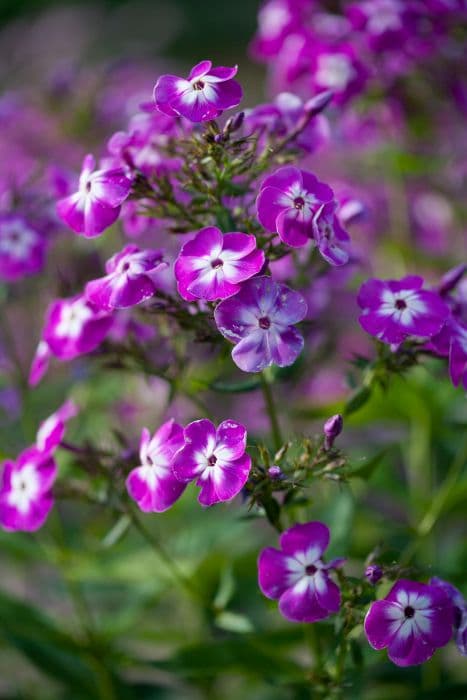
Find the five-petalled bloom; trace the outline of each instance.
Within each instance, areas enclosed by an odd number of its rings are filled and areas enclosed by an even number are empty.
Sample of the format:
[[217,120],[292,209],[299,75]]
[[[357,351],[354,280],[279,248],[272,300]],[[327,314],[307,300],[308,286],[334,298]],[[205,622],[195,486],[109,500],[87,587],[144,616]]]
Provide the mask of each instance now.
[[367,638],[371,646],[378,651],[387,647],[389,659],[399,666],[409,666],[423,663],[431,657],[437,648],[445,646],[451,640],[454,611],[452,603],[441,587],[400,579],[395,584],[385,598],[372,604],[365,617],[364,627]]
[[322,257],[330,264],[334,266],[339,266],[348,262],[349,258],[349,253],[347,249],[349,240],[349,234],[343,229],[335,212],[338,206],[337,202],[333,201],[322,205],[313,217],[312,222],[312,228],[314,240]]
[[80,177],[78,191],[58,201],[57,206],[57,212],[60,218],[74,231],[87,237],[94,237],[99,235],[116,221],[119,215],[122,204],[128,196],[132,185],[131,180],[127,178],[122,168],[99,169],[95,170],[95,158],[89,154],[84,159]]
[[240,283],[253,276],[259,272],[263,266],[265,258],[264,253],[256,248],[256,240],[254,236],[239,232],[231,232],[224,234],[216,227],[207,227],[200,230],[192,240],[184,244],[176,261],[174,269],[180,295],[187,300],[202,299],[212,301],[229,297],[237,293],[240,288]]
[[246,447],[247,432],[244,426],[231,420],[225,420],[216,428],[212,422],[206,419],[191,422],[184,430],[185,445],[176,454],[172,462],[173,471],[177,479],[185,483],[196,479],[196,483],[201,489],[198,499],[202,505],[207,506],[233,499],[242,489],[248,478],[252,460],[245,451]]
[[49,352],[61,360],[69,360],[96,349],[107,335],[113,323],[113,317],[104,311],[98,310],[81,295],[75,297],[58,299],[52,302],[48,309],[43,334],[43,340],[47,345]]
[[160,427],[151,438],[148,428],[143,428],[140,444],[140,455],[141,465],[132,470],[127,478],[126,484],[129,494],[137,503],[140,509],[145,512],[162,512],[171,507],[184,491],[186,484],[181,482],[174,476],[171,464],[174,454],[184,446],[184,435],[183,428],[173,420],[169,420]]
[[34,229],[20,216],[13,214],[0,214],[0,279],[7,281],[14,281],[28,275],[36,274],[43,267],[46,244],[44,236]]
[[283,367],[293,364],[303,348],[304,342],[303,337],[293,326],[305,317],[307,310],[307,304],[300,293],[274,281],[270,276],[259,276],[246,281],[236,295],[221,302],[215,310],[215,320],[218,328],[222,335],[235,344],[232,354],[232,358],[239,368],[247,372],[258,372],[273,364]]
[[153,296],[157,288],[156,273],[166,266],[162,259],[162,252],[158,250],[140,250],[136,245],[127,245],[107,261],[106,266],[107,276],[89,282],[86,286],[85,293],[86,298],[98,309],[107,311],[135,306]]
[[60,443],[65,433],[66,427],[66,423],[71,419],[77,415],[79,408],[72,400],[67,400],[57,410],[41,423],[37,432],[35,445],[37,450],[43,454],[51,454]]
[[237,66],[231,67],[212,67],[212,61],[204,60],[193,67],[187,79],[172,75],[162,75],[158,80],[154,89],[154,98],[157,109],[167,115],[172,116],[182,116],[192,122],[199,122],[208,121],[216,118],[225,110],[237,106],[242,98],[242,89],[238,82],[233,79],[237,72]]
[[321,559],[329,543],[330,535],[328,527],[321,521],[295,525],[280,535],[280,551],[269,547],[262,551],[258,560],[258,580],[260,589],[267,598],[279,600],[279,610],[286,619],[297,622],[313,622],[326,618],[339,610],[341,598],[339,588],[331,579],[328,572],[344,563],[344,559],[337,559],[325,564]]
[[423,278],[416,276],[407,276],[400,280],[388,280],[370,279],[361,286],[358,296],[358,304],[363,309],[363,313],[359,318],[359,322],[366,332],[389,344],[401,344],[407,337],[430,338],[439,332],[449,314],[449,308],[436,292],[423,289]]
[[333,201],[334,194],[331,188],[317,179],[315,175],[291,166],[285,166],[280,168],[262,182],[257,201],[257,211],[259,221],[264,228],[271,232],[277,232],[283,242],[292,247],[302,247],[314,236],[313,225],[313,219],[323,205]]
[[57,469],[56,464],[52,457],[47,452],[40,452],[34,448],[28,448],[19,455],[16,461],[6,461],[3,466],[0,490],[0,524],[5,530],[14,531],[35,531],[43,525],[53,504],[52,486],[56,476]]

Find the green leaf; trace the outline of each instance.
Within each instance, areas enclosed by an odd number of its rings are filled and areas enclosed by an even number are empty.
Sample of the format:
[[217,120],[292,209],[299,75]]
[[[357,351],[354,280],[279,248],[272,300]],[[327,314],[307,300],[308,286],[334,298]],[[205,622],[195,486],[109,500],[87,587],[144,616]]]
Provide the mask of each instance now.
[[228,611],[223,611],[216,617],[215,622],[216,626],[227,631],[245,634],[252,632],[254,628],[249,618],[241,614]]
[[370,387],[362,387],[352,396],[346,404],[344,411],[345,416],[355,412],[365,405],[370,398],[372,393]]
[[69,636],[58,629],[52,621],[32,606],[1,592],[0,593],[0,636],[15,648],[21,652],[42,672],[52,677],[74,690],[76,698],[78,691],[84,697],[98,697],[98,685],[92,667],[84,660],[85,650]]
[[259,677],[272,682],[288,681],[303,678],[303,669],[295,662],[286,658],[281,654],[275,652],[262,645],[255,637],[243,636],[235,639],[219,640],[187,646],[178,651],[171,659],[164,661],[156,661],[151,664],[166,671],[171,671],[186,678],[216,678],[222,673],[238,671]]
[[222,393],[244,393],[253,391],[259,388],[261,383],[260,379],[255,377],[251,379],[231,383],[221,380],[217,380],[211,383],[210,389]]
[[384,458],[388,453],[390,448],[385,448],[372,457],[364,461],[363,464],[354,467],[350,466],[349,470],[345,472],[347,477],[358,477],[368,481],[376,469],[382,462]]

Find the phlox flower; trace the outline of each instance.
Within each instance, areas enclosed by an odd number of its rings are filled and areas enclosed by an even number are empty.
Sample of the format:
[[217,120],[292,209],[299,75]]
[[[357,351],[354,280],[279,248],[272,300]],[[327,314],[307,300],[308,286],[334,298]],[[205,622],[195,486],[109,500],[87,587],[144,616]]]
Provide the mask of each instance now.
[[66,431],[66,423],[71,419],[77,415],[79,408],[72,400],[67,400],[60,408],[40,424],[36,437],[35,448],[42,454],[51,454],[60,443]]
[[53,505],[52,486],[56,477],[57,469],[56,464],[50,454],[39,452],[34,448],[29,448],[20,454],[16,461],[6,461],[3,466],[0,489],[0,524],[5,530],[14,531],[35,531],[43,525]]
[[74,231],[87,237],[94,237],[99,235],[116,221],[119,215],[121,206],[130,193],[132,183],[126,176],[122,168],[101,169],[95,170],[95,158],[91,155],[87,155],[84,159],[77,192],[57,201],[57,212],[60,218]]
[[313,237],[320,253],[325,260],[332,265],[339,266],[347,263],[349,259],[348,244],[350,239],[347,233],[342,227],[336,214],[338,204],[334,201],[322,205],[313,217],[312,222]]
[[233,79],[237,72],[237,67],[212,67],[212,61],[204,60],[193,67],[187,79],[182,78],[172,75],[164,75],[159,78],[154,89],[154,98],[157,109],[169,116],[182,116],[192,122],[200,122],[207,121],[217,118],[224,110],[237,106],[242,98],[242,90],[238,82]]
[[224,299],[237,293],[240,288],[240,283],[258,273],[264,265],[265,258],[264,253],[256,248],[256,240],[254,236],[238,232],[232,232],[224,234],[216,227],[206,227],[198,232],[193,239],[184,244],[176,261],[174,269],[180,295],[187,300],[203,299],[211,301],[219,299]]
[[429,582],[430,585],[439,587],[444,591],[451,601],[454,607],[453,632],[454,640],[459,651],[463,656],[467,656],[467,602],[460,590],[448,582],[436,577],[432,577]]
[[162,512],[171,507],[184,491],[186,484],[181,482],[174,476],[171,464],[172,459],[175,453],[184,446],[184,435],[183,428],[172,419],[165,423],[151,436],[147,428],[143,428],[140,444],[140,457],[141,465],[132,470],[127,478],[126,485],[131,498],[136,501],[140,509],[145,512]]
[[[368,77],[368,71],[357,57],[354,49],[350,44],[342,43],[335,45],[322,45],[315,42],[312,47],[309,59],[311,64],[311,84],[315,91],[332,90],[334,94],[334,101],[338,104],[345,104],[353,97],[362,93],[366,85]],[[305,52],[310,51],[310,46],[306,46]]]
[[86,285],[85,293],[86,299],[98,309],[108,311],[132,307],[152,297],[157,289],[157,281],[154,274],[166,265],[162,260],[162,252],[158,250],[140,250],[136,245],[128,245],[106,262],[106,276],[90,282]]
[[231,420],[225,420],[216,428],[212,422],[206,419],[191,422],[184,430],[185,445],[175,454],[172,464],[173,471],[177,479],[185,483],[196,479],[196,485],[200,487],[199,502],[206,506],[233,499],[241,490],[247,481],[251,466],[251,458],[245,453],[247,434],[244,426]]
[[13,214],[0,214],[0,280],[12,282],[25,276],[35,274],[41,270],[44,264],[46,244],[45,237],[33,228],[20,216]]
[[280,535],[280,550],[268,547],[262,551],[258,560],[258,583],[263,594],[270,599],[279,600],[279,611],[286,619],[296,622],[314,622],[328,617],[339,610],[341,599],[339,587],[330,579],[329,571],[343,565],[344,559],[337,559],[325,564],[321,558],[329,544],[330,534],[326,524],[317,521],[295,525]]
[[358,304],[364,310],[359,319],[360,324],[368,333],[389,344],[399,344],[409,337],[430,338],[440,331],[449,314],[449,309],[437,292],[422,290],[423,278],[416,276],[407,276],[400,280],[388,280],[370,279],[361,286],[358,296]]
[[304,319],[307,311],[307,304],[300,293],[276,282],[266,275],[250,279],[242,284],[240,291],[234,296],[221,302],[215,310],[215,321],[220,332],[231,342],[236,343],[232,353],[232,358],[239,368],[247,372],[258,372],[273,364],[283,367],[293,364],[303,348],[304,340],[300,333],[293,326]]
[[81,295],[75,297],[58,299],[52,302],[47,311],[45,325],[43,331],[43,339],[47,345],[49,352],[61,360],[69,360],[82,354],[88,353],[97,348],[108,333],[113,322],[112,316],[105,312],[98,310]]
[[324,204],[333,201],[333,191],[329,186],[319,181],[313,174],[291,166],[284,166],[276,171],[262,182],[257,201],[257,211],[259,221],[264,228],[271,232],[277,232],[284,243],[293,247],[302,247],[313,237],[313,218]]
[[399,666],[409,666],[423,663],[431,657],[437,648],[444,646],[451,640],[454,610],[452,603],[441,587],[400,579],[392,588],[386,597],[373,603],[366,615],[364,625],[365,633],[371,646],[378,650],[387,648],[389,659]]

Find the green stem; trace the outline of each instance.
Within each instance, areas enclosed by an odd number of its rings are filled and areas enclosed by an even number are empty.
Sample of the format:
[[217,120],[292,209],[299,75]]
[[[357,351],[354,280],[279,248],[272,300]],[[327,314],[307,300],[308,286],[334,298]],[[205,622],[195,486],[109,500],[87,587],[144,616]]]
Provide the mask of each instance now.
[[456,489],[458,479],[464,468],[467,455],[467,440],[464,440],[464,444],[456,455],[449,469],[446,477],[443,483],[436,493],[430,505],[425,514],[421,519],[417,529],[416,538],[407,547],[400,558],[400,565],[405,566],[410,562],[424,538],[430,534],[442,512],[452,492]]
[[143,525],[133,508],[131,502],[125,502],[124,506],[127,514],[135,528],[140,534],[150,545],[160,559],[164,562],[172,577],[180,586],[184,588],[197,603],[201,602],[205,605],[204,597],[201,593],[198,588],[193,585],[190,579],[185,576],[185,575],[175,563],[165,549],[153,534]]
[[266,409],[269,418],[274,447],[277,452],[283,444],[283,440],[278,419],[276,408],[270,384],[267,377],[263,371],[261,374],[261,385],[263,396],[265,401]]

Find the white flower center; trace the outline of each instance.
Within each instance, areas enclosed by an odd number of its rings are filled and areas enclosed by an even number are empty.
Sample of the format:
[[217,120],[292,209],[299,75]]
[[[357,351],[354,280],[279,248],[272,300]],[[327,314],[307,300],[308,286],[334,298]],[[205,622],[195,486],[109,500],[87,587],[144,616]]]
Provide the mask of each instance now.
[[24,225],[21,221],[17,221],[5,222],[0,229],[0,254],[4,254],[17,260],[24,260],[28,258],[32,249],[38,240],[38,236],[36,232]]
[[56,336],[74,339],[79,337],[85,324],[93,315],[92,311],[83,300],[78,300],[73,303],[66,305],[62,308],[60,319],[55,331]]
[[316,82],[323,86],[340,91],[344,90],[355,75],[355,71],[349,60],[345,55],[339,54],[322,54],[318,60],[318,69],[316,73]]
[[27,463],[20,471],[13,472],[11,479],[11,491],[8,497],[9,504],[23,514],[27,513],[30,509],[31,504],[37,496],[40,490],[40,485],[38,475],[34,464]]

